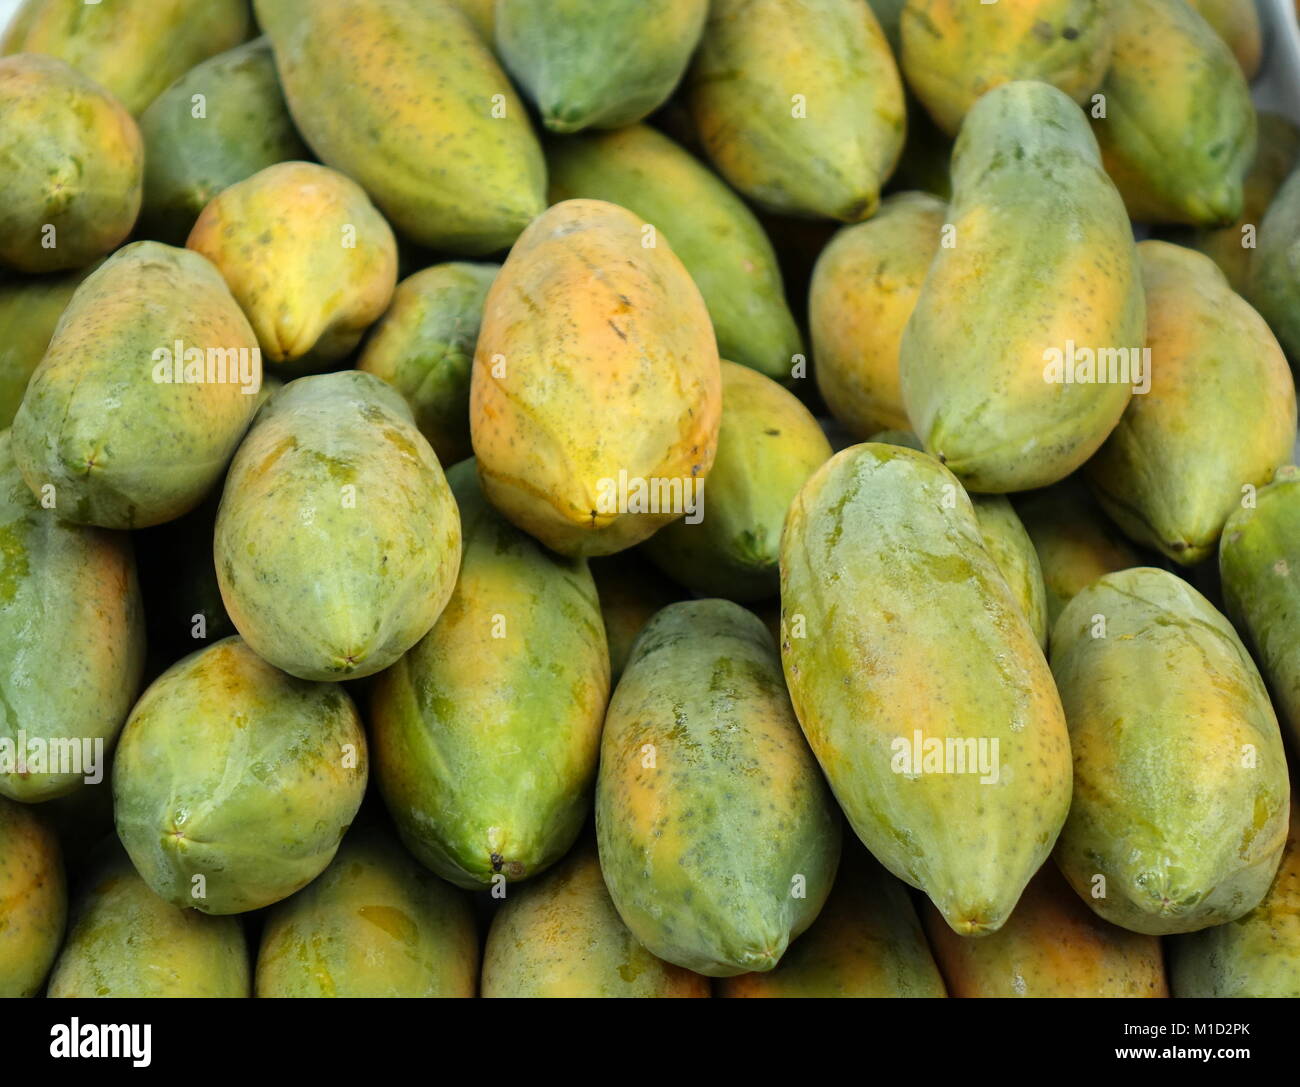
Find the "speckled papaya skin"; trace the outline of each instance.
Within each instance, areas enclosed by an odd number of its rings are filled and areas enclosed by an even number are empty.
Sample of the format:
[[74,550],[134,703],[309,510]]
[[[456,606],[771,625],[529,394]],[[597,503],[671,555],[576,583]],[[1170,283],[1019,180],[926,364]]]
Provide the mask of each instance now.
[[386,669],[430,630],[452,593],[462,537],[456,507],[437,458],[414,424],[409,408],[398,392],[371,374],[353,370],[294,380],[266,405],[231,465],[216,522],[214,552],[221,595],[232,621],[253,650],[294,677],[315,680],[356,679]]
[[184,657],[150,685],[137,703],[123,731],[113,766],[116,829],[134,864],[154,892],[172,904],[212,914],[231,914],[264,907],[299,890],[326,868],[360,805],[367,779],[367,747],[359,716],[347,693],[337,684],[310,683],[287,676],[262,660],[236,636]]
[[737,604],[720,600],[697,600],[668,605],[643,630],[610,704],[603,737],[596,803],[596,825],[601,867],[615,907],[635,938],[656,956],[696,972],[720,977],[775,968],[789,944],[813,922],[830,892],[840,853],[840,820],[795,719],[781,679],[775,648],[761,620]]
[[553,206],[522,234],[488,293],[471,379],[471,435],[486,497],[517,525],[557,552],[575,555],[610,554],[633,546],[682,514],[682,510],[642,511],[615,499],[618,480],[677,481],[679,491],[706,477],[714,461],[721,408],[721,375],[713,329],[701,294],[662,234],[648,247],[644,221],[626,209],[599,200],[570,200]]
[[1300,173],[1293,172],[1280,188],[1265,214],[1258,233],[1258,247],[1252,255],[1246,296],[1267,322],[1288,355],[1294,369],[1300,361]]
[[272,908],[267,915],[256,964],[255,995],[259,997],[425,998],[474,997],[478,970],[478,937],[469,898],[421,868],[398,844],[381,831],[358,827],[347,835],[329,867],[306,888]]
[[1228,46],[1237,60],[1247,81],[1253,80],[1259,74],[1263,49],[1262,29],[1255,0],[1187,0]]
[[36,996],[57,954],[63,937],[67,911],[67,896],[61,852],[54,832],[45,823],[38,809],[0,797],[0,998]]
[[1005,492],[1047,485],[1066,476],[1095,452],[1122,414],[1131,394],[1131,384],[1049,381],[1051,352],[1067,353],[1071,347],[1140,349],[1143,343],[1144,299],[1130,224],[1116,190],[1101,167],[1095,142],[1076,104],[1047,84],[1022,81],[1002,85],[982,97],[966,118],[953,158],[952,248],[940,245],[901,340],[900,367],[903,399],[915,431],[970,491]]
[[[973,507],[953,475],[926,453],[871,443],[844,449],[813,475],[790,508],[783,537],[781,561],[782,653],[786,678],[800,723],[845,813],[862,841],[892,873],[929,894],[956,932],[970,936],[996,931],[1009,916],[1026,883],[1048,855],[1066,815],[1071,785],[1068,738],[1060,702],[1034,632],[984,544]],[[913,749],[917,731],[923,741],[959,741],[973,754],[983,740],[987,773],[963,771],[954,754],[945,774],[904,763],[899,748]]]
[[1140,567],[1106,575],[1073,598],[1053,628],[1051,662],[1069,723],[1074,762],[1075,795],[1055,856],[1072,887],[1099,916],[1133,931],[1154,934],[1189,932],[1235,920],[1259,904],[1276,872],[1285,841],[1290,791],[1280,731],[1258,671],[1227,620],[1188,584],[1164,570]]

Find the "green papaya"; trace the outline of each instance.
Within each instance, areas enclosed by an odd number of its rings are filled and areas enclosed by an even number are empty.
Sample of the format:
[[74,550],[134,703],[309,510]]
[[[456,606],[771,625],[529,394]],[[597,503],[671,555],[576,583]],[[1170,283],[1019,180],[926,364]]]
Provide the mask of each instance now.
[[77,288],[31,381],[12,425],[14,456],[30,488],[55,502],[63,519],[110,528],[140,528],[174,519],[196,507],[219,479],[253,415],[261,379],[261,355],[253,332],[217,270],[201,255],[152,242],[136,242],[116,252]]
[[471,455],[469,404],[471,368],[487,293],[501,267],[497,264],[460,262],[434,265],[410,276],[397,285],[388,310],[369,332],[356,366],[397,387],[410,406],[420,431],[431,444],[441,464],[452,465]]
[[713,0],[689,81],[690,107],[702,144],[722,175],[740,192],[771,212],[858,222],[875,213],[881,187],[895,167],[904,142],[905,106],[901,79],[887,41],[869,5],[861,0]]
[[347,0],[255,0],[254,7],[272,46],[288,106],[300,133],[322,161],[357,181],[398,231],[417,243],[456,253],[485,254],[507,247],[545,206],[545,162],[524,108],[498,64],[465,15],[446,0],[369,0],[362,6]]
[[141,206],[145,147],[137,124],[119,102],[98,85],[60,60],[36,54],[0,58],[0,158],[4,163],[5,199],[0,212],[0,264],[35,274],[81,268],[118,246],[131,232]]
[[615,129],[636,123],[662,105],[679,82],[702,33],[709,0],[551,0],[546,4],[528,0],[499,0],[495,12],[495,43],[502,62],[537,108],[547,129],[562,134],[593,127]]
[[0,796],[0,998],[29,997],[38,994],[63,939],[67,908],[67,898],[64,872],[57,838],[35,809]]
[[459,575],[447,607],[428,635],[375,681],[371,693],[371,727],[379,786],[405,844],[425,866],[459,886],[478,889],[500,875],[513,882],[535,875],[563,856],[577,836],[588,813],[609,686],[608,654],[595,587],[584,560],[558,557],[505,520],[483,498],[472,459],[455,466],[449,476],[460,511],[465,539]]
[[633,645],[642,628],[660,609],[682,598],[684,594],[638,553],[633,552],[590,560],[590,568],[597,588],[610,659],[612,681],[616,682],[621,675],[630,656]]
[[1263,35],[1255,0],[1187,0],[1229,47],[1238,62],[1247,81],[1253,80],[1259,74],[1263,50]]
[[266,405],[238,452],[228,474],[215,527],[214,550],[221,596],[231,619],[252,650],[291,675],[310,680],[356,679],[387,668],[430,630],[451,594],[462,540],[457,510],[436,456],[415,425],[409,408],[396,390],[371,374],[351,370],[294,380]]
[[[1056,482],[1087,461],[1114,427],[1130,398],[1131,382],[1123,363],[1143,345],[1144,299],[1131,228],[1118,194],[1101,167],[1095,142],[1079,109],[1066,95],[1044,83],[1020,81],[1001,85],[980,98],[965,120],[953,157],[952,246],[939,246],[900,343],[900,371],[904,405],[918,435],[969,490],[988,492],[1023,490]],[[1084,359],[1103,352],[1114,364],[1100,372]]]
[[654,129],[637,125],[615,131],[551,141],[547,149],[550,199],[554,202],[575,198],[600,199],[628,208],[664,235],[700,290],[713,323],[720,355],[755,369],[771,379],[788,384],[803,343],[787,304],[775,252],[757,218],[730,188],[688,152]]
[[1300,171],[1294,171],[1281,186],[1263,218],[1257,237],[1258,246],[1251,259],[1246,297],[1265,319],[1291,360],[1293,368],[1300,364]]
[[196,65],[158,96],[140,118],[140,127],[147,150],[140,228],[148,237],[182,246],[201,211],[221,191],[276,163],[307,158],[309,154],[292,122],[279,83],[269,40],[261,37]]
[[1258,905],[1276,874],[1286,837],[1290,789],[1279,727],[1259,674],[1229,622],[1193,587],[1167,571],[1141,567],[1105,575],[1071,600],[1053,628],[1051,663],[1069,723],[1076,785],[1068,819],[1057,847],[1057,862],[1074,889],[1100,917],[1133,931],[1151,934],[1190,932],[1235,920]]
[[[1064,716],[1042,651],[1010,588],[984,545],[974,508],[953,475],[932,457],[906,448],[868,443],[843,450],[816,472],[790,506],[781,551],[782,657],[790,694],[804,732],[857,835],[892,874],[925,891],[960,935],[993,933],[1006,921],[1027,882],[1048,855],[1067,813],[1071,786],[1069,745]],[[953,812],[979,812],[979,819],[953,819]]]
[[594,845],[585,844],[574,849],[566,859],[537,880],[511,892],[494,917],[488,935],[482,971],[482,996],[489,998],[695,998],[711,996],[708,978],[657,958],[638,943],[617,913],[606,887]]
[[1295,387],[1283,351],[1260,315],[1231,289],[1219,267],[1202,253],[1151,239],[1138,245],[1146,296],[1148,361],[1147,390],[1138,389],[1113,432],[1087,466],[1086,474],[1107,514],[1135,541],[1153,547],[1185,566],[1214,555],[1225,520],[1240,506],[1243,493],[1268,483],[1276,469],[1289,460],[1296,437],[1297,416]]
[[150,685],[135,706],[124,729],[114,761],[113,786],[117,832],[136,867],[153,891],[171,904],[213,914],[231,914],[264,907],[299,890],[326,869],[361,802],[367,779],[366,739],[354,705],[342,686],[296,680],[265,663],[239,637],[231,637],[183,658]]
[[255,988],[257,997],[427,998],[432,997],[474,997],[477,983],[478,938],[469,898],[422,869],[398,844],[376,830],[361,828],[348,833],[330,866],[307,887],[271,908],[267,915],[257,958]]
[[602,742],[596,802],[596,824],[601,869],[616,909],[636,939],[653,955],[699,973],[720,977],[775,968],[789,944],[813,923],[831,889],[840,851],[840,820],[791,710],[772,640],[760,619],[737,604],[711,598],[666,606],[643,630],[609,706]]
[[647,555],[670,577],[695,592],[746,602],[775,596],[779,588],[778,559],[782,527],[789,504],[810,475],[831,456],[831,447],[815,418],[794,395],[754,370],[723,360],[722,365],[723,409],[716,459],[698,499],[698,508],[657,531],[644,545]]

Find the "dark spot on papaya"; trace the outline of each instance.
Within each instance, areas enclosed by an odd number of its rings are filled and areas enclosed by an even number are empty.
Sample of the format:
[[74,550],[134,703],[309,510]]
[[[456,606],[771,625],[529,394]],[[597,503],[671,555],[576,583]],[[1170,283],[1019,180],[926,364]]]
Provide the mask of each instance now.
[[1072,27],[1065,27],[1062,32],[1062,37],[1069,41],[1076,40],[1079,36],[1079,29]]
[[619,338],[625,342],[627,341],[627,336],[612,320],[608,320],[607,323],[615,332],[619,337]]
[[491,865],[493,871],[498,873],[501,871],[504,861],[501,855],[493,852],[490,856]]

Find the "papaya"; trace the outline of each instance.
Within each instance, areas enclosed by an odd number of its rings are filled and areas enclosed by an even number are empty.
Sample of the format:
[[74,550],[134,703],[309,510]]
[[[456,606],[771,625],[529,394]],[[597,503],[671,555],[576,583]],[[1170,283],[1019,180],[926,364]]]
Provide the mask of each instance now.
[[981,95],[1001,84],[1018,80],[1036,80],[1052,85],[1082,106],[1101,84],[1110,62],[1113,34],[1109,0],[1005,0],[992,6],[963,0],[906,0],[900,17],[901,65],[908,84],[940,128],[955,137],[966,114]]
[[779,588],[778,562],[781,533],[787,509],[807,478],[831,456],[831,447],[815,418],[793,394],[754,370],[723,360],[722,365],[723,411],[715,461],[697,511],[660,529],[643,545],[649,557],[669,576],[696,593],[746,602],[775,596]]
[[875,214],[881,187],[897,164],[905,137],[905,104],[901,79],[890,47],[870,6],[860,0],[714,0],[688,82],[690,108],[702,144],[721,174],[745,196],[771,212],[858,222]]
[[690,510],[714,461],[721,408],[721,377],[715,338],[704,301],[686,270],[662,236],[652,248],[642,245],[647,224],[631,212],[600,200],[571,200],[555,205],[531,224],[515,245],[488,294],[472,372],[470,410],[472,441],[486,497],[518,526],[558,553],[589,556],[625,550]]
[[1263,218],[1258,233],[1257,248],[1251,257],[1246,297],[1265,320],[1287,353],[1294,369],[1300,362],[1300,171],[1294,171],[1281,186]]
[[387,311],[372,328],[359,355],[356,366],[392,384],[409,403],[419,429],[432,446],[441,464],[452,465],[470,456],[469,396],[471,368],[487,293],[500,268],[497,264],[457,262],[434,265],[410,276],[398,283]]
[[139,689],[145,661],[145,622],[131,540],[127,535],[63,521],[57,509],[44,507],[23,482],[14,460],[11,430],[0,432],[0,702],[6,709],[0,728],[0,794],[27,803],[39,802],[75,791],[88,782],[99,783],[107,766],[105,756],[125,721]]
[[121,249],[78,286],[30,383],[12,425],[14,457],[29,487],[55,505],[62,519],[116,529],[140,528],[174,519],[196,507],[219,479],[253,415],[261,379],[261,355],[253,332],[215,267],[199,254],[151,242],[136,242]]
[[0,54],[23,53],[43,54],[61,59],[112,93],[136,117],[171,83],[207,58],[230,49],[248,39],[252,26],[248,0],[204,0],[196,5],[192,0],[113,0],[100,6],[86,4],[84,0],[25,0],[0,43]]
[[493,918],[485,949],[482,976],[482,996],[489,998],[698,998],[711,996],[708,978],[656,958],[636,941],[617,913],[606,888],[595,848],[589,844],[575,848],[561,864],[511,894]]
[[555,202],[576,198],[605,200],[629,209],[663,234],[699,288],[713,323],[720,355],[752,368],[774,380],[788,384],[803,343],[787,304],[775,252],[758,220],[739,197],[709,169],[665,135],[640,124],[616,131],[551,141],[547,149],[550,198]]
[[1195,589],[1168,571],[1140,567],[1107,574],[1074,597],[1053,627],[1051,663],[1069,723],[1076,786],[1068,818],[1057,847],[1057,861],[1073,888],[1100,917],[1133,931],[1156,935],[1189,932],[1233,921],[1258,905],[1276,874],[1285,841],[1290,791],[1280,729],[1257,669],[1228,621]]
[[495,0],[453,0],[454,4],[471,22],[484,42],[492,43],[494,39],[495,25]]
[[447,606],[430,632],[376,680],[371,691],[371,727],[378,784],[405,845],[423,864],[460,887],[480,888],[501,875],[513,882],[535,875],[563,856],[576,838],[589,811],[609,682],[608,654],[595,587],[585,561],[554,555],[504,519],[483,499],[472,460],[457,464],[449,473],[465,536],[459,576]]
[[[1034,632],[984,544],[974,508],[954,476],[931,456],[903,447],[869,443],[843,450],[819,469],[796,498],[787,517],[781,549],[782,659],[792,701],[805,735],[854,831],[891,873],[927,893],[956,933],[973,936],[994,932],[1006,921],[1028,880],[1048,856],[1068,810],[1071,785],[1069,742],[1060,702]],[[953,812],[978,813],[978,818],[954,819]]]
[[1300,997],[1300,810],[1293,806],[1287,843],[1279,870],[1270,888],[1256,908],[1232,922],[1168,940],[1172,989],[1175,997],[1260,998]]
[[354,703],[339,685],[305,682],[284,674],[262,660],[238,637],[230,637],[181,659],[152,683],[138,701],[125,726],[114,761],[113,783],[116,829],[135,866],[154,893],[174,905],[213,914],[231,914],[268,906],[305,886],[327,867],[361,802],[367,779],[366,739]]
[[67,908],[67,892],[58,839],[35,808],[0,797],[0,998],[28,997],[37,995],[57,954],[63,937]]
[[266,168],[220,192],[201,212],[188,238],[187,247],[207,257],[219,269],[250,322],[268,359],[299,369],[322,369],[346,357],[356,347],[366,329],[386,311],[397,283],[397,247],[391,229],[358,185],[338,172],[311,162],[282,162]]
[[140,227],[147,236],[170,244],[183,245],[201,211],[218,193],[276,163],[307,158],[310,154],[293,125],[279,84],[269,40],[263,36],[200,63],[172,84],[142,113],[139,124],[148,153],[146,157]]
[[1263,36],[1258,12],[1254,0],[1189,0],[1190,4],[1228,46],[1237,60],[1247,81],[1252,81],[1260,72],[1263,49]]
[[246,998],[252,995],[247,949],[241,921],[234,917],[214,917],[172,904],[154,894],[118,847],[114,847],[89,874],[73,904],[67,940],[51,973],[48,992],[50,998],[173,998],[177,997]]
[[0,216],[0,263],[26,273],[44,273],[81,268],[118,246],[131,231],[141,206],[145,148],[138,126],[123,106],[104,89],[60,60],[34,55],[0,57],[0,160],[4,160],[6,197]]
[[[1065,477],[1093,454],[1121,417],[1132,390],[1122,362],[1141,349],[1144,318],[1142,284],[1130,225],[1118,195],[1100,165],[1095,142],[1079,109],[1065,94],[1044,83],[1023,81],[1003,84],[981,97],[966,117],[953,156],[952,247],[939,247],[902,337],[899,356],[903,401],[916,433],[970,491],[1007,492],[1043,486]],[[1113,365],[1099,371],[1090,364],[1091,354],[1104,352]]]
[[906,429],[910,426],[900,389],[899,345],[940,240],[947,213],[946,204],[928,193],[908,192],[886,197],[876,215],[866,222],[841,228],[816,260],[809,295],[809,318],[817,387],[832,415],[860,441],[881,429]]
[[633,935],[652,955],[698,973],[720,977],[775,968],[791,942],[814,922],[831,889],[840,853],[840,820],[795,719],[781,679],[775,646],[760,618],[733,602],[710,599],[669,604],[644,627],[611,701],[603,733],[596,801],[596,825],[600,863],[614,906]]
[[597,588],[610,659],[611,681],[616,682],[623,672],[636,638],[647,622],[662,608],[682,598],[684,594],[670,582],[651,564],[636,553],[625,553],[615,557],[596,558],[590,561],[590,569]]
[[906,0],[869,0],[870,5],[896,58],[901,55],[901,19]]
[[1229,224],[1241,214],[1243,203],[1242,181],[1255,154],[1256,119],[1246,80],[1227,45],[1185,0],[1128,0],[1111,6],[1114,43],[1111,63],[1090,114],[1105,167],[1121,193],[1131,217],[1142,222],[1214,227]]
[[545,206],[545,163],[524,108],[498,64],[465,15],[446,0],[369,0],[362,6],[347,0],[254,0],[258,18],[272,44],[285,97],[298,130],[321,161],[357,181],[400,234],[421,245],[460,254],[481,255],[507,247]]
[[1295,388],[1285,355],[1264,320],[1229,285],[1218,265],[1199,252],[1152,239],[1138,245],[1146,296],[1149,390],[1135,393],[1117,426],[1085,470],[1105,512],[1132,538],[1187,566],[1214,555],[1225,520],[1240,506],[1244,491],[1267,484],[1275,470],[1290,459],[1297,423]]
[[963,998],[1157,998],[1169,996],[1159,937],[1129,931],[1101,919],[1085,906],[1050,861],[1030,881],[1010,918],[999,931],[979,940],[955,935],[931,905],[925,908],[925,926],[951,996]]
[[369,828],[358,828],[347,835],[329,867],[307,887],[271,908],[267,915],[257,958],[254,993],[259,997],[427,998],[432,997],[474,997],[477,983],[478,939],[471,903],[464,895],[427,872],[386,835]]
[[589,128],[617,129],[638,122],[663,104],[677,85],[700,38],[709,5],[707,0],[554,0],[540,4],[532,0],[499,0],[495,13],[495,43],[502,62],[529,99],[535,103],[546,128],[556,133],[573,133]]
[[221,596],[229,616],[252,650],[280,669],[304,680],[359,679],[387,668],[429,631],[451,594],[462,541],[457,510],[436,455],[416,427],[409,408],[396,390],[371,374],[350,370],[293,381],[267,404],[238,452],[227,477],[215,526],[214,553]]

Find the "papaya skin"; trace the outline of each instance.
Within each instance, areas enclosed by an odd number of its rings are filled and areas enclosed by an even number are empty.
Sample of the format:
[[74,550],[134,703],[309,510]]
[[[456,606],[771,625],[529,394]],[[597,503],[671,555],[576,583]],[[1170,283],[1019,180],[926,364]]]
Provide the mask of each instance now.
[[1229,47],[1238,62],[1247,81],[1253,81],[1260,71],[1263,48],[1262,29],[1254,0],[1187,0]]
[[62,943],[67,913],[67,894],[61,853],[56,836],[35,809],[0,797],[0,998],[29,997],[37,995]]
[[1281,186],[1263,218],[1258,234],[1258,247],[1252,256],[1246,297],[1266,321],[1287,353],[1294,370],[1300,359],[1300,227],[1300,172],[1293,172]]
[[[1052,631],[1051,663],[1070,726],[1075,785],[1070,814],[1057,846],[1056,860],[1075,891],[1102,918],[1136,932],[1161,935],[1195,931],[1235,920],[1259,904],[1273,879],[1285,844],[1290,790],[1279,727],[1258,672],[1229,622],[1189,585],[1167,571],[1142,566],[1106,575],[1073,598]],[[1104,637],[1094,637],[1104,621]]]

